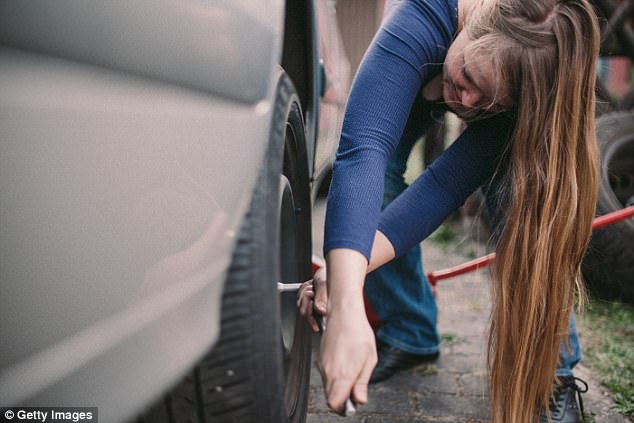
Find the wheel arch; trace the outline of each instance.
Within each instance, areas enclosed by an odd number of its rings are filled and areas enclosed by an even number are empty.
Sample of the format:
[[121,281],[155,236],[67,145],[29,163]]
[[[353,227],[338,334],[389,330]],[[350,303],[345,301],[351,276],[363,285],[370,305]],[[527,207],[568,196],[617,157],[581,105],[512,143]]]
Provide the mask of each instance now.
[[[289,107],[299,107],[299,113],[303,118],[304,136],[284,136],[283,166],[282,164],[283,173],[288,179],[292,187],[295,199],[296,208],[295,212],[298,222],[300,249],[299,254],[300,262],[310,263],[312,252],[312,233],[311,229],[312,217],[312,204],[311,191],[312,173],[310,165],[310,142],[308,138],[305,119],[301,103],[301,98],[298,94],[300,104],[290,101]],[[288,95],[294,91],[297,95],[297,89],[289,75],[281,69],[278,77],[277,90],[282,95]],[[306,279],[310,276],[311,268],[309,264],[301,270],[301,277]],[[285,132],[298,130],[297,125],[291,125],[287,121]]]
[[285,7],[284,30],[281,65],[292,81],[300,100],[306,133],[306,146],[308,167],[311,178],[314,166],[314,154],[316,143],[318,127],[319,105],[318,79],[319,73],[319,58],[318,35],[314,4],[312,0],[303,1],[287,0]]

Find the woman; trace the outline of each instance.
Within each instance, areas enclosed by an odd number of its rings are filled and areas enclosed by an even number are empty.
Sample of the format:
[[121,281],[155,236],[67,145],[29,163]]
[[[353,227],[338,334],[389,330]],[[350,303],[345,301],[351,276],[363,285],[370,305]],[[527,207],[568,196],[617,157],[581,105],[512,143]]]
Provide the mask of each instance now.
[[[489,345],[490,395],[493,422],[533,422],[548,405],[559,360],[559,345],[565,338],[580,272],[580,263],[589,239],[597,189],[596,142],[594,138],[594,96],[595,66],[599,40],[596,18],[587,0],[458,0],[403,0],[390,14],[373,41],[358,72],[349,99],[328,202],[325,245],[328,291],[328,329],[321,340],[320,369],[329,406],[340,413],[348,396],[361,405],[367,401],[367,383],[377,360],[374,336],[365,316],[362,293],[365,274],[399,255],[429,235],[476,187],[493,178],[499,205],[492,317]],[[412,105],[421,88],[426,100],[443,100],[448,107],[469,122],[468,128],[411,187],[380,213],[384,170],[405,126]]]

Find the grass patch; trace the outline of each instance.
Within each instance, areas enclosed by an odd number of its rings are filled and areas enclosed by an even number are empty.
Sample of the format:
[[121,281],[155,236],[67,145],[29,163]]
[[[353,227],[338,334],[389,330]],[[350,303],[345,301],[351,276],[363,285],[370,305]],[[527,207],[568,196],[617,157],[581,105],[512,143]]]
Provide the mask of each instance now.
[[442,224],[426,239],[437,246],[441,248],[443,252],[450,252],[463,256],[467,261],[486,254],[486,246],[471,237],[467,234],[459,218],[451,217]]
[[610,390],[618,411],[634,418],[634,306],[624,304],[607,302],[594,299],[590,299],[584,312],[579,316],[580,332],[586,362],[599,376],[600,382]]
[[445,343],[446,345],[451,346],[459,344],[465,342],[465,339],[462,338],[457,335],[450,333],[446,333],[441,335],[441,341]]
[[454,226],[448,223],[442,223],[428,238],[429,240],[435,243],[444,247],[453,246],[460,240],[462,236],[457,230]]
[[597,423],[595,416],[595,414],[593,413],[584,412],[584,423]]

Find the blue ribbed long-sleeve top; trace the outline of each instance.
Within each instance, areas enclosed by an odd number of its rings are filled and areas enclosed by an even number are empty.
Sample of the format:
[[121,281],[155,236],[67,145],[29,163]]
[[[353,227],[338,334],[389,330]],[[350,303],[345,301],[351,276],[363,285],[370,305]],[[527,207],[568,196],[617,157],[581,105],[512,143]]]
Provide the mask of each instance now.
[[[375,232],[378,228],[390,240],[398,257],[425,238],[442,223],[449,214],[463,204],[466,198],[493,174],[509,137],[513,122],[509,117],[501,115],[471,123],[455,142],[423,172],[421,176],[381,213],[384,185],[384,175],[388,161],[402,134],[413,103],[423,86],[441,71],[447,50],[455,35],[457,24],[457,0],[402,0],[384,21],[366,53],[354,80],[348,101],[328,199],[325,229],[324,254],[335,248],[349,248],[360,252],[369,260]],[[422,113],[419,119],[430,119],[429,113]]]

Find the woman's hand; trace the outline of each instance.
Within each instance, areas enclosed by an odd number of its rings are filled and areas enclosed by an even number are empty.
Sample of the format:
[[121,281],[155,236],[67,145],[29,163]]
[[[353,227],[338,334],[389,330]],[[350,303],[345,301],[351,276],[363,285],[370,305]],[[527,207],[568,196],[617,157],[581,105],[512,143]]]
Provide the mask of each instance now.
[[326,273],[325,268],[321,267],[315,274],[312,281],[303,283],[298,292],[297,306],[298,306],[300,315],[307,320],[314,332],[319,332],[320,328],[315,318],[315,314],[319,315],[325,318],[327,311],[327,296]]
[[367,393],[368,383],[372,372],[377,362],[377,355],[374,334],[368,322],[362,300],[360,306],[355,309],[333,309],[329,310],[328,326],[322,337],[319,362],[319,368],[321,373],[325,396],[329,407],[339,414],[343,415],[345,411],[345,401],[349,398],[356,404],[362,405],[367,403],[368,398]]
[[367,403],[367,385],[377,361],[377,357],[374,334],[367,320],[363,298],[363,285],[368,263],[365,257],[359,252],[349,249],[333,249],[327,254],[328,290],[328,324],[321,341],[319,364],[326,399],[329,407],[339,414],[345,413],[345,402],[349,398],[355,403],[361,405]]

